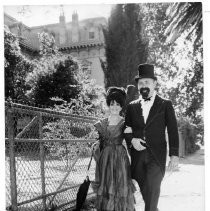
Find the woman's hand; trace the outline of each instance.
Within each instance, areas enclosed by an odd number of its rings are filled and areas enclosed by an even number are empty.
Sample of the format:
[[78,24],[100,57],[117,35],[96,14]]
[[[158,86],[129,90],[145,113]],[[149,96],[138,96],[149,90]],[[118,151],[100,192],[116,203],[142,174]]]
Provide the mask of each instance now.
[[100,156],[100,144],[101,143],[97,142],[95,143],[91,146],[93,154],[93,156],[95,160],[95,161],[99,161],[98,160]]

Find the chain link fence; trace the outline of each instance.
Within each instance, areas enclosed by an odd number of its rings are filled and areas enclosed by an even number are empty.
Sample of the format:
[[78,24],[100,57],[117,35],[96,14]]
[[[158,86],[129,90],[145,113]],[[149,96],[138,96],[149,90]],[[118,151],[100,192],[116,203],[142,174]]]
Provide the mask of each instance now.
[[[50,210],[53,204],[57,211],[75,205],[76,196],[79,186],[85,179],[87,172],[87,167],[90,160],[91,152],[91,145],[95,142],[97,135],[93,125],[98,119],[93,117],[78,116],[46,109],[37,108],[19,104],[15,104],[6,103],[5,109],[6,121],[5,133],[6,135],[5,149],[6,181],[6,210],[35,211]],[[95,161],[93,159],[89,173],[90,180],[94,180]],[[90,187],[89,195],[94,193]]]

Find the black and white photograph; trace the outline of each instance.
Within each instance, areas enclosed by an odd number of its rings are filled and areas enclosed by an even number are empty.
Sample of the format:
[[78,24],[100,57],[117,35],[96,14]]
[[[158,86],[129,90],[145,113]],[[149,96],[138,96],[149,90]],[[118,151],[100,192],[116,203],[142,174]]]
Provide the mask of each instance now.
[[177,1],[135,1],[123,2],[117,1],[77,3],[69,1],[57,1],[49,3],[31,1],[27,3],[4,1],[2,8],[3,25],[2,56],[2,121],[2,177],[1,194],[3,198],[1,202],[2,209],[10,211],[207,211],[207,176],[206,161],[208,141],[204,132],[204,117],[206,133],[207,106],[206,93],[204,98],[204,77],[208,93],[208,80],[204,73],[208,72],[207,42],[209,38],[205,34],[209,26],[205,23],[210,14],[210,9],[204,1],[181,2]]

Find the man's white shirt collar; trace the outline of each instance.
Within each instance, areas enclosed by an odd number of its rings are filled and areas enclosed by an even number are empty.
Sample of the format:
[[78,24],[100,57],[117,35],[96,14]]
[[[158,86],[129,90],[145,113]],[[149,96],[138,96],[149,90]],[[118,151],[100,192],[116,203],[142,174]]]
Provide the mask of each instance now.
[[144,118],[144,122],[146,123],[150,110],[153,104],[157,93],[156,92],[155,90],[153,94],[153,95],[149,101],[144,101],[144,100],[140,94],[140,98],[142,106],[142,114]]

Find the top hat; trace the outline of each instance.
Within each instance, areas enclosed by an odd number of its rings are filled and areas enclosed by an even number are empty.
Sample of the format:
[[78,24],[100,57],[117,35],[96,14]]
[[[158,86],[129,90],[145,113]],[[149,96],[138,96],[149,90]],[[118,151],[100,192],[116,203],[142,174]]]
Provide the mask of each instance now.
[[155,80],[157,80],[157,78],[154,74],[154,65],[148,64],[144,63],[146,64],[140,64],[138,67],[138,73],[139,73],[135,78],[136,83],[139,79],[146,78],[151,78]]

